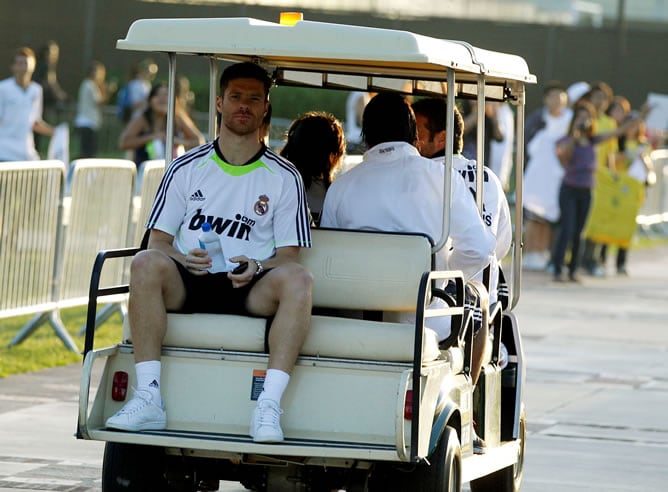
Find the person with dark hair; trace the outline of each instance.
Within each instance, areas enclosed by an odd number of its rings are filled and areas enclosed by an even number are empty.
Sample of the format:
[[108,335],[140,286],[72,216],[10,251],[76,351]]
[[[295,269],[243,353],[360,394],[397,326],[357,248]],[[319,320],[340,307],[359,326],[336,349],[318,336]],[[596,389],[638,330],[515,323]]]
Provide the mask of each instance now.
[[[477,126],[478,122],[477,111],[477,100],[463,99],[460,102],[460,110],[464,119],[464,146],[461,153],[466,157],[472,159],[477,159]],[[499,142],[503,141],[504,137],[503,132],[497,114],[499,106],[497,102],[491,101],[485,102],[484,117],[484,140],[483,144],[484,150],[484,158],[487,162],[490,156],[491,142],[494,141]]]
[[543,89],[543,106],[530,113],[525,122],[525,159],[523,193],[524,231],[523,266],[527,270],[544,271],[548,265],[555,230],[560,217],[559,200],[559,190],[564,171],[556,155],[555,146],[557,140],[566,135],[572,112],[568,105],[568,98],[565,86],[559,81],[549,81]]
[[47,120],[54,121],[60,120],[61,115],[68,100],[69,96],[59,83],[57,71],[60,55],[60,48],[58,44],[55,40],[48,40],[40,51],[33,79],[43,87],[43,110]]
[[128,82],[119,92],[119,97],[121,106],[119,117],[126,123],[143,112],[146,108],[148,103],[148,96],[151,90],[153,81],[156,77],[158,70],[158,66],[152,59],[146,59],[131,66]]
[[[626,119],[631,116],[631,105],[626,97],[619,95],[615,95],[605,111],[605,114],[614,120],[617,126],[623,124]],[[626,171],[630,163],[627,159],[626,145],[627,135],[623,134],[617,138],[617,147],[618,151],[610,156],[609,167],[611,172],[615,174]],[[616,260],[616,269],[619,274],[626,275],[626,261],[628,249],[618,245]],[[598,263],[604,271],[607,263],[608,244],[604,243],[600,245]],[[629,142],[637,142],[638,129],[640,126],[630,131],[632,137]]]
[[35,70],[36,60],[33,50],[27,47],[23,47],[16,50],[13,56],[11,65],[12,77],[0,81],[0,161],[23,161],[36,160],[40,158],[36,150],[33,132],[53,137],[54,129],[42,119],[42,87],[37,83],[32,81],[32,77]]
[[[498,301],[499,263],[508,253],[512,238],[512,230],[509,206],[500,180],[490,168],[483,166],[483,208],[482,213],[483,221],[496,238],[496,248],[490,264],[489,289],[490,305]],[[420,155],[444,163],[446,131],[447,101],[443,98],[434,97],[420,99],[412,104],[417,124]],[[461,154],[463,147],[464,119],[455,105],[454,110],[453,169],[463,177],[474,199],[477,192],[477,164],[475,160],[468,159]],[[483,276],[481,271],[475,278],[482,282]]]
[[[613,100],[614,94],[612,88],[605,81],[598,81],[591,84],[590,90],[582,99],[590,103],[595,112],[595,122],[593,126],[598,134],[603,134],[615,131],[618,126],[617,121],[606,113]],[[592,222],[588,221],[583,233],[585,240],[584,250],[582,256],[582,264],[587,273],[596,277],[601,277],[607,275],[604,266],[600,264],[600,250],[603,244],[596,238],[592,237],[591,230]],[[608,138],[603,140],[595,147],[596,159],[596,172],[607,172],[611,165],[611,161],[618,152],[617,138]]]
[[567,135],[559,140],[556,145],[557,156],[564,167],[564,174],[559,195],[559,203],[561,210],[560,226],[552,252],[552,263],[554,267],[554,281],[564,281],[562,274],[563,264],[569,244],[571,253],[568,268],[568,280],[578,282],[576,274],[579,263],[580,245],[581,237],[590,209],[597,165],[596,146],[622,134],[642,122],[641,117],[631,119],[613,130],[601,133],[596,131],[596,108],[586,101],[580,101],[574,108]]
[[77,111],[74,124],[79,136],[79,158],[91,158],[96,156],[97,150],[97,133],[103,121],[102,109],[115,89],[115,85],[106,83],[106,68],[100,61],[93,61],[90,65],[87,76],[81,84],[79,89],[77,101]]
[[154,85],[148,95],[148,105],[143,112],[131,119],[121,134],[119,140],[119,149],[134,152],[134,161],[139,166],[142,162],[153,159],[169,159],[180,156],[184,151],[204,143],[204,138],[190,117],[182,110],[175,111],[175,117],[174,148],[171,156],[165,152],[165,145],[167,125],[168,93],[167,83],[161,82]]
[[[139,252],[132,260],[128,314],[136,364],[137,386],[132,399],[106,422],[107,427],[130,431],[167,428],[167,419],[161,393],[161,345],[167,329],[167,312],[236,314],[272,318],[268,335],[269,361],[263,388],[251,417],[250,434],[254,441],[266,443],[283,441],[284,437],[280,424],[280,402],[309,329],[312,303],[312,275],[298,261],[300,249],[311,247],[309,217],[301,176],[292,164],[265,146],[260,136],[260,127],[268,108],[271,81],[266,71],[253,63],[238,63],[223,71],[216,108],[221,115],[219,135],[214,141],[195,148],[173,161],[165,172],[146,226],[150,233],[147,250]],[[214,270],[212,259],[199,243],[200,227],[208,221],[219,238],[224,258],[219,258],[225,266],[223,270]]]
[[326,192],[332,181],[333,175],[340,165],[346,146],[343,129],[340,122],[333,115],[322,112],[309,112],[294,120],[288,130],[286,143],[281,151],[281,155],[292,162],[299,171],[302,176],[307,194],[308,205],[315,225],[320,224],[320,217]]
[[[425,234],[435,241],[441,238],[443,227],[443,210],[450,198],[452,205],[448,241],[436,254],[435,270],[461,270],[467,282],[484,269],[492,260],[496,243],[494,236],[483,222],[473,199],[460,175],[453,173],[450,191],[451,197],[444,196],[443,184],[445,167],[442,163],[421,156],[417,148],[418,136],[416,120],[410,105],[402,95],[395,93],[378,93],[366,106],[363,116],[362,129],[364,142],[368,148],[361,163],[336,179],[330,187],[325,197],[321,225],[325,227]],[[488,328],[482,323],[475,323],[471,375],[474,385],[479,377],[488,336]],[[427,321],[426,326],[434,330],[441,342],[450,335],[450,319],[444,319]],[[400,313],[398,321],[415,324],[415,313]],[[484,453],[484,442],[479,438],[474,446],[477,453]],[[438,287],[446,288],[441,280]]]

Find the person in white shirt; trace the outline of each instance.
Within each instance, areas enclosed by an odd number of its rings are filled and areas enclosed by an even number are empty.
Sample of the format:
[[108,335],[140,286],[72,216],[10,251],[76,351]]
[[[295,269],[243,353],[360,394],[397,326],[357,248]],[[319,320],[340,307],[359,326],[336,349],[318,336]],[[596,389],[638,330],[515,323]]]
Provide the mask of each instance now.
[[[483,182],[482,217],[485,224],[496,238],[495,253],[490,264],[489,284],[485,287],[489,288],[490,306],[498,300],[499,280],[499,263],[508,253],[512,239],[512,227],[509,206],[500,180],[490,168],[483,166]],[[445,153],[447,102],[442,98],[423,98],[411,104],[416,118],[419,147],[421,155],[428,158],[443,162]],[[474,198],[476,194],[477,172],[477,164],[475,160],[469,160],[461,154],[463,147],[464,122],[461,114],[455,105],[454,113],[453,169],[459,172],[468,186]],[[474,277],[482,283],[483,277],[482,272]]]
[[102,123],[102,106],[108,101],[110,93],[114,91],[114,86],[106,84],[106,68],[100,61],[94,61],[90,64],[88,75],[80,85],[77,102],[77,113],[74,122],[75,127],[79,135],[80,148],[79,153],[79,158],[91,158],[96,156],[97,150],[97,133]]
[[[417,131],[414,113],[404,97],[396,93],[380,93],[368,103],[363,114],[362,131],[367,150],[361,163],[335,180],[326,193],[321,223],[323,227],[427,234],[434,242],[441,238],[443,225],[442,214],[447,199],[443,189],[445,167],[441,163],[422,157],[415,146],[417,142]],[[449,235],[446,245],[437,252],[435,266],[437,270],[461,270],[468,281],[490,264],[496,242],[494,236],[484,224],[461,176],[453,174],[450,188],[452,208]],[[474,385],[479,376],[488,336],[488,327],[479,325],[474,337],[471,375]],[[449,319],[446,327],[440,323],[426,326],[435,330],[440,340],[446,339],[450,333]],[[401,318],[403,322],[415,321],[414,312],[411,319]]]
[[42,86],[32,80],[36,64],[36,58],[32,49],[23,46],[15,51],[11,68],[13,76],[0,82],[0,161],[28,161],[41,159],[35,147],[33,132],[48,136],[53,136],[54,129],[48,124],[42,120],[43,98]]
[[[216,107],[221,116],[218,139],[193,149],[172,162],[165,173],[147,222],[150,233],[148,248],[134,256],[131,266],[129,307],[128,311],[137,371],[137,389],[133,397],[121,410],[105,421],[108,428],[132,431],[166,429],[167,418],[160,390],[161,346],[167,327],[167,311],[254,315],[273,318],[268,336],[269,358],[265,382],[251,419],[250,435],[257,442],[282,442],[284,437],[280,424],[280,403],[302,345],[310,330],[313,275],[297,262],[301,248],[311,247],[309,216],[302,179],[294,165],[265,146],[260,137],[260,127],[268,109],[271,80],[264,68],[252,63],[238,63],[228,67],[222,72]],[[219,236],[226,266],[225,270],[211,272],[212,260],[197,239],[206,221]],[[245,264],[245,270],[239,272],[234,268]]]
[[140,62],[132,69],[133,75],[127,84],[128,98],[129,104],[132,112],[129,118],[134,118],[142,113],[148,105],[148,96],[151,90],[152,83],[156,76],[158,71],[158,66],[152,59],[147,59]]

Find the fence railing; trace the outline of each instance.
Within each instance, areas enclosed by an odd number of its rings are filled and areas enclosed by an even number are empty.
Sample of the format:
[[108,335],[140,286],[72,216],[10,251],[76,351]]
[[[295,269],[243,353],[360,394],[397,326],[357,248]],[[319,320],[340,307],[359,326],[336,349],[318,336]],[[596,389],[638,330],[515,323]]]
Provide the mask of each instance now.
[[[134,245],[144,222],[164,168],[164,161],[155,161],[144,166],[148,170],[137,197],[135,190],[137,167],[133,162],[119,159],[85,159],[72,162],[70,166],[67,191],[65,185],[66,165],[58,161],[3,163],[0,167],[0,293],[0,318],[29,314],[36,314],[10,342],[10,346],[22,342],[44,323],[49,323],[66,346],[75,351],[79,351],[61,321],[59,309],[86,304],[92,265],[99,250]],[[105,269],[103,282],[109,285],[122,283],[126,272],[123,263]],[[100,311],[99,322],[103,321],[116,310],[121,309],[126,296],[118,296]]]
[[59,161],[1,163],[0,168],[0,318],[31,314],[54,308],[55,300],[53,296],[57,251],[60,241],[62,206],[65,172],[65,165]]
[[643,231],[650,234],[655,233],[664,234],[668,233],[668,148],[654,150],[649,155],[654,167],[654,171],[656,175],[656,183],[648,188],[646,199],[644,204],[637,218],[637,223]]

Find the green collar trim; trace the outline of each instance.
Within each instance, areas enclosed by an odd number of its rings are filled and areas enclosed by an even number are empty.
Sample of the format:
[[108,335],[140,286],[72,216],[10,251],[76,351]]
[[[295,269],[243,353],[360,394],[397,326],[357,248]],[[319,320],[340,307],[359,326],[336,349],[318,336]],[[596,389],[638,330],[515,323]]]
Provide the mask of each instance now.
[[242,176],[250,173],[258,169],[264,168],[270,171],[272,170],[260,159],[248,163],[241,166],[232,165],[224,161],[218,154],[214,153],[211,158],[218,166],[221,170],[230,175],[235,176]]

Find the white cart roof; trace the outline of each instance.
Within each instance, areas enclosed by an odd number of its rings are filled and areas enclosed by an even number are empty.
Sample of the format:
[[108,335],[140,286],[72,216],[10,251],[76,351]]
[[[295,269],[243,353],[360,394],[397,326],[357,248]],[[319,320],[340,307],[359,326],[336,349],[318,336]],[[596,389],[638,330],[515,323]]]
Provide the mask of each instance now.
[[[484,73],[487,84],[498,85],[513,81],[535,84],[536,78],[530,72],[524,59],[519,56],[479,49],[464,42],[432,38],[405,31],[306,21],[300,21],[290,26],[249,18],[228,18],[198,19],[184,18],[180,19],[144,19],[135,21],[131,26],[125,39],[118,40],[117,48],[127,50],[204,55],[231,61],[256,61],[268,68],[273,68],[280,83],[347,88],[359,90],[378,89],[397,89],[400,84],[412,79],[413,88],[407,92],[445,93],[442,84],[446,79],[446,68],[455,69],[458,82],[475,82],[477,74]],[[475,93],[475,88],[460,88],[464,92]]]

